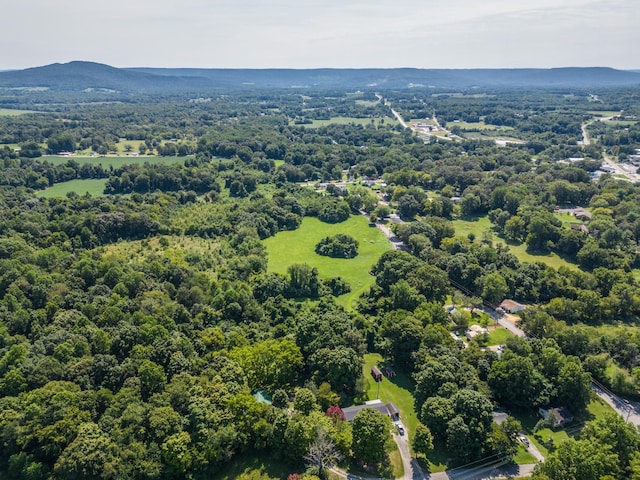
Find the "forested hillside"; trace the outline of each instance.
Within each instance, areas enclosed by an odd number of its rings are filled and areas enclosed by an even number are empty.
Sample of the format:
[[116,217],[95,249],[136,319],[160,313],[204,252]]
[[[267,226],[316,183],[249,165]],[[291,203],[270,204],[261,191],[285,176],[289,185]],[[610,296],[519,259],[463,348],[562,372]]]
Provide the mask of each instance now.
[[[83,95],[0,91],[0,105],[25,112],[0,118],[0,477],[21,479],[130,478],[229,478],[236,467],[247,478],[326,478],[330,466],[371,476],[398,476],[403,466],[386,416],[366,408],[349,424],[342,410],[377,397],[367,361],[378,353],[386,370],[382,382],[400,387],[399,407],[412,455],[433,472],[476,462],[535,463],[517,437],[526,432],[548,459],[534,471],[535,479],[565,479],[571,469],[580,479],[640,478],[640,433],[594,395],[591,379],[632,400],[640,397],[640,185],[636,180],[640,149],[637,89],[460,91],[434,94],[428,89],[347,91],[332,89],[250,90],[203,97],[185,92],[132,96],[129,101],[90,101]],[[319,237],[301,262],[297,257],[278,271],[269,262],[269,248],[290,249],[278,234],[303,230]],[[568,407],[576,418],[566,431],[538,419],[538,407]],[[508,320],[526,331],[522,338],[499,326],[496,307],[508,298],[526,307]],[[363,293],[353,302],[346,300],[353,286],[339,274],[347,271],[360,281]],[[380,237],[376,258],[364,267],[354,262]],[[350,227],[360,217],[378,236],[366,236]],[[82,184],[101,179],[101,191],[85,195]],[[510,413],[500,426],[492,421],[494,409]],[[467,328],[474,325],[488,329],[472,339]],[[328,261],[342,261],[341,269],[322,267]]]

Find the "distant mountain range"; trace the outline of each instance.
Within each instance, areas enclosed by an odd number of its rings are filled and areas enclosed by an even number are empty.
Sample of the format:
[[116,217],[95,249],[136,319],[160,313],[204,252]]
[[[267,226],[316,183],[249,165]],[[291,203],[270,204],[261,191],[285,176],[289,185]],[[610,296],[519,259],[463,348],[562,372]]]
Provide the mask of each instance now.
[[99,91],[125,93],[155,93],[204,92],[225,90],[252,89],[316,88],[329,89],[358,89],[363,90],[421,88],[445,89],[496,88],[590,88],[640,86],[640,71],[623,71],[605,67],[536,69],[423,69],[405,68],[383,69],[276,69],[116,68],[98,63],[75,61],[64,64],[54,64],[21,70],[0,72],[0,88],[20,89],[41,87],[53,91]]

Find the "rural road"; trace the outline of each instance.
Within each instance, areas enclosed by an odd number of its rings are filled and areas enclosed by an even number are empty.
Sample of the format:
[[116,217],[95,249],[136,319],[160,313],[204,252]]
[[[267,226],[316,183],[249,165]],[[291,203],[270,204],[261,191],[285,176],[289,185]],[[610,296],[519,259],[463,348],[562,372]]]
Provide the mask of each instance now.
[[[626,170],[626,165],[622,165],[614,161],[605,153],[603,148],[603,166],[609,169],[614,173],[622,176],[632,182],[640,182],[640,174],[636,173],[635,167]],[[587,146],[592,144],[592,142],[587,129],[589,125],[596,121],[605,121],[610,120],[614,117],[606,117],[604,118],[594,118],[582,124],[581,126],[583,139],[579,144]]]

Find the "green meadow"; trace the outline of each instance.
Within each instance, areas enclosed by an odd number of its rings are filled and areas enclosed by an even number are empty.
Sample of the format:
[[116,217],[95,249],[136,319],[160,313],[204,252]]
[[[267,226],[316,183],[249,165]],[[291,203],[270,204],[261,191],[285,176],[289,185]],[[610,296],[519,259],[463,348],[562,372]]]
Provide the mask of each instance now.
[[[317,268],[321,278],[341,277],[350,284],[352,291],[337,298],[338,303],[346,307],[350,307],[353,301],[374,282],[374,277],[368,273],[383,253],[391,248],[391,244],[381,231],[373,226],[369,226],[368,220],[364,216],[356,215],[343,222],[335,224],[324,223],[313,217],[305,217],[301,225],[297,230],[280,232],[273,237],[264,240],[268,255],[268,267],[269,271],[286,274],[288,267],[293,264],[304,263]],[[315,253],[315,245],[324,237],[338,234],[339,233],[349,234],[359,241],[358,255],[352,259],[333,258],[321,256]]]
[[36,196],[47,198],[64,197],[70,192],[74,192],[81,196],[87,193],[93,196],[100,196],[104,195],[104,190],[107,180],[105,179],[78,179],[56,184],[44,190],[36,192]]
[[101,165],[105,168],[118,168],[124,165],[132,165],[136,164],[141,165],[145,163],[156,164],[169,164],[183,163],[186,157],[170,156],[93,156],[68,156],[46,155],[39,158],[40,160],[49,162],[54,165],[59,165],[64,164],[70,160],[76,161],[80,164],[86,164]]

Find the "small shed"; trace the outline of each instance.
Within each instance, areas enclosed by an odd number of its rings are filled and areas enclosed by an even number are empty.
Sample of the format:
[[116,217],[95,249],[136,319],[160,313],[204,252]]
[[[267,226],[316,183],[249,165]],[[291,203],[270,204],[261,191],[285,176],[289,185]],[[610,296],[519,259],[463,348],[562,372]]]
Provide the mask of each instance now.
[[371,369],[371,374],[375,381],[378,382],[382,381],[382,377],[383,375],[379,368],[378,367],[374,365]]

